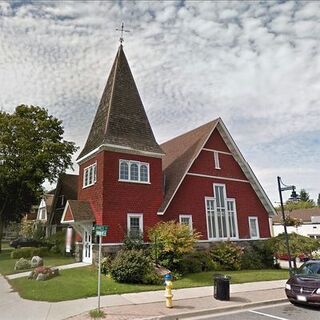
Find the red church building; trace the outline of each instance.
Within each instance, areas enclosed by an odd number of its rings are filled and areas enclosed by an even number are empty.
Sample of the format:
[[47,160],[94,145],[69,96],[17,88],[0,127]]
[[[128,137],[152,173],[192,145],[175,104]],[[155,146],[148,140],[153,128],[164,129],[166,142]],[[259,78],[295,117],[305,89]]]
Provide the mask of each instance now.
[[275,214],[272,204],[220,118],[212,121],[160,145],[156,141],[121,44],[120,45],[85,145],[76,161],[80,167],[79,177],[78,200],[71,200],[67,202],[61,222],[72,225],[82,239],[77,244],[84,262],[92,263],[92,252],[98,250],[92,235],[93,224],[109,226],[108,235],[102,239],[104,251],[108,251],[120,245],[128,232],[134,233],[142,232],[147,242],[147,229],[160,221],[175,220],[188,225],[202,234],[200,242],[209,243],[230,239],[236,241],[269,238],[270,234],[269,216]]

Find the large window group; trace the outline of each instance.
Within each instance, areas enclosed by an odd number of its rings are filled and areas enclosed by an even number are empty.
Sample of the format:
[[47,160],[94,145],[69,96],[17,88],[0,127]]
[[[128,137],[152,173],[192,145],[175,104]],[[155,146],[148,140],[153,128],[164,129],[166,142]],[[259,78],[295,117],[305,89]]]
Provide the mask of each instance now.
[[119,165],[119,180],[122,181],[140,182],[144,183],[148,183],[150,182],[149,173],[149,164],[147,163],[142,162],[138,161],[120,160]]
[[235,199],[227,199],[226,196],[225,185],[214,184],[214,197],[210,198],[206,196],[206,208],[208,231],[208,239],[237,239],[238,237],[237,219],[236,214]]

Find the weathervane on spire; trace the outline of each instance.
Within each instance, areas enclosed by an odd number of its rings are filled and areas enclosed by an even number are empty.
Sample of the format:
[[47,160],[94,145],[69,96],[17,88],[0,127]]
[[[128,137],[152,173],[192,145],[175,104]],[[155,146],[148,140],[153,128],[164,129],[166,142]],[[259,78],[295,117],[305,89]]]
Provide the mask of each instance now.
[[125,30],[124,28],[124,24],[122,21],[121,28],[121,29],[116,28],[116,31],[120,31],[121,33],[120,39],[119,39],[120,41],[121,46],[124,41],[123,34],[125,32],[130,32],[130,30]]

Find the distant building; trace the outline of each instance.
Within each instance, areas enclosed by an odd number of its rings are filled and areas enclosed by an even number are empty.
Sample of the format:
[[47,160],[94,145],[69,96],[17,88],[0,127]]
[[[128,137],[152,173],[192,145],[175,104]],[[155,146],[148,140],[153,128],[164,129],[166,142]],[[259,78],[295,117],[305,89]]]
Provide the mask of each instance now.
[[[295,232],[295,233],[312,238],[320,239],[320,207],[313,207],[315,208],[303,209],[298,209],[290,211],[285,211],[285,215],[288,215],[292,218],[296,219],[301,220],[302,224],[298,227],[292,226],[286,226],[289,233]],[[276,236],[284,231],[283,223],[281,214],[272,217],[273,225],[273,235]]]
[[61,223],[61,219],[67,200],[77,200],[78,179],[78,175],[66,174],[62,174],[58,179],[56,188],[48,193],[44,194],[42,198],[39,206],[37,215],[36,220],[42,222],[45,229],[46,237],[48,237],[60,230],[67,227]]
[[79,176],[78,199],[67,202],[62,219],[62,223],[73,226],[83,240],[77,244],[84,262],[92,263],[93,250],[97,251],[97,244],[92,232],[94,224],[109,226],[108,235],[103,238],[103,251],[108,251],[121,244],[127,233],[142,233],[147,242],[147,229],[162,221],[175,220],[201,232],[202,236],[200,243],[207,246],[216,241],[231,240],[237,241],[270,238],[269,215],[275,214],[272,204],[220,118],[216,119],[160,145],[156,141],[124,52],[120,45],[85,145],[77,161],[80,167]]

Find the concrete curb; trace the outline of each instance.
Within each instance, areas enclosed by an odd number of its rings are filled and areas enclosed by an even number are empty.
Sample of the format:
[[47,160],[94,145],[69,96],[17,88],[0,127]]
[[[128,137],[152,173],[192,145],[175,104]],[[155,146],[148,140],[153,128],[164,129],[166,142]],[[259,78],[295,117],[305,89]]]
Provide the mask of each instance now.
[[208,315],[212,314],[216,314],[226,312],[230,312],[245,309],[262,306],[266,306],[274,304],[278,304],[286,302],[288,302],[288,299],[284,298],[286,299],[280,299],[268,300],[256,302],[247,303],[239,305],[230,306],[229,308],[228,306],[206,309],[189,312],[179,313],[171,315],[160,316],[145,318],[142,319],[146,320],[174,320],[188,318]]

